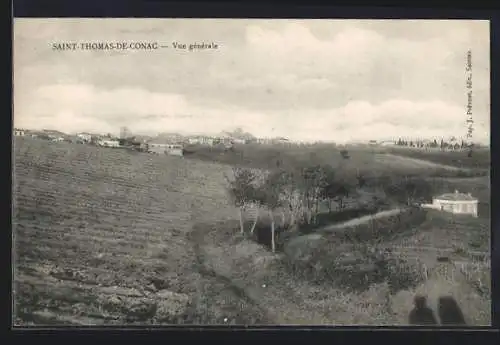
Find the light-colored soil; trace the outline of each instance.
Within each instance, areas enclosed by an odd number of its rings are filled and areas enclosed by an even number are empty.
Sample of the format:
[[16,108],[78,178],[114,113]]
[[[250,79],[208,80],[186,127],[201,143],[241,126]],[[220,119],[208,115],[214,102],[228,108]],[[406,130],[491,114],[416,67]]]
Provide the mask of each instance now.
[[358,225],[370,222],[369,221],[378,219],[392,216],[402,212],[402,209],[398,208],[398,209],[387,210],[376,213],[372,215],[368,215],[360,217],[344,222],[337,224],[326,226],[316,230],[315,232],[321,233],[325,232],[329,232],[340,229],[344,228]]
[[422,168],[440,168],[449,170],[453,171],[466,170],[470,169],[460,168],[454,166],[436,163],[422,159],[413,158],[387,153],[382,154],[377,154],[376,159],[381,163],[387,164],[396,167],[405,166],[409,168],[421,169]]

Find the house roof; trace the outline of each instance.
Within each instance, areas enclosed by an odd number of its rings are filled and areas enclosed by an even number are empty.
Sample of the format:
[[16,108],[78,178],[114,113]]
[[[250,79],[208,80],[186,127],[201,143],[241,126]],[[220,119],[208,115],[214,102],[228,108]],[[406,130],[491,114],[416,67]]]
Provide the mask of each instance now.
[[453,193],[446,193],[436,197],[436,199],[444,200],[457,201],[477,201],[478,199],[474,197],[470,194],[463,193],[456,191]]

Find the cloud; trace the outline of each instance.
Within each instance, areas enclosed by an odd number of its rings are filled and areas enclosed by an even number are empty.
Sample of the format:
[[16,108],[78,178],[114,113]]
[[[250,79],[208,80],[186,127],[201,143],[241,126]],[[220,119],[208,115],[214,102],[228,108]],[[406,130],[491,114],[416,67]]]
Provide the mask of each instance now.
[[[468,49],[473,51],[474,115],[477,137],[486,140],[489,136],[489,34],[487,22],[459,21],[428,21],[282,20],[89,20],[16,20],[14,27],[14,71],[15,125],[59,126],[61,130],[77,130],[82,126],[116,132],[123,124],[140,131],[203,131],[212,132],[239,127],[259,135],[280,135],[301,139],[373,139],[407,134],[460,135],[466,133],[465,56]],[[216,51],[194,52],[163,51],[114,53],[106,52],[52,52],[49,44],[55,40],[89,41],[96,40],[143,40],[165,42],[215,41],[222,47]]]
[[[16,108],[15,122],[17,126],[32,128],[53,128],[66,131],[96,130],[100,132],[118,133],[120,126],[126,126],[137,132],[150,132],[175,131],[185,133],[215,133],[240,127],[259,136],[285,136],[300,140],[318,140],[323,139],[341,141],[369,139],[386,139],[395,136],[433,135],[437,136],[460,135],[466,133],[465,119],[462,108],[450,106],[442,102],[414,102],[403,100],[391,100],[374,105],[364,101],[352,101],[342,107],[319,110],[275,110],[264,113],[231,106],[203,107],[189,103],[183,95],[150,92],[143,89],[127,89],[103,90],[87,85],[51,85],[40,88],[30,98],[31,102]],[[477,128],[476,133],[485,137],[488,132],[487,128]],[[460,115],[464,121],[455,121]]]

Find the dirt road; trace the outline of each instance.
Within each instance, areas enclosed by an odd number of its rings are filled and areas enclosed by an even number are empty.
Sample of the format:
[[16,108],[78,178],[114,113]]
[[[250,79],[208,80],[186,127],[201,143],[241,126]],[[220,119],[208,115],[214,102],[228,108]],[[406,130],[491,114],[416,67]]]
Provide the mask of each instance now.
[[392,165],[401,164],[405,164],[411,166],[419,167],[440,168],[449,170],[453,171],[466,170],[471,170],[467,168],[459,168],[454,166],[436,163],[421,159],[415,158],[406,157],[398,155],[387,153],[383,154],[377,154],[377,160],[379,161],[386,162]]
[[378,219],[395,215],[402,212],[403,209],[398,208],[396,209],[388,210],[379,212],[375,214],[369,215],[364,216],[347,221],[339,224],[329,225],[316,230],[315,233],[329,232],[347,227],[359,225],[368,222],[373,219]]

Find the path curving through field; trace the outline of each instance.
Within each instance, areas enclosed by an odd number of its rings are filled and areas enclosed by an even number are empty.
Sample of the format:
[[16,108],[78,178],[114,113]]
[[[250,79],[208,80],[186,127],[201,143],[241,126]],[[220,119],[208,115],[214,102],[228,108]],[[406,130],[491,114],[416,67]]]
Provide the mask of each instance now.
[[400,155],[388,153],[381,154],[376,154],[377,161],[381,162],[388,163],[388,165],[392,165],[401,164],[411,166],[417,168],[427,167],[430,168],[439,168],[448,170],[453,171],[469,171],[472,169],[466,168],[461,168],[449,165],[442,164],[429,161],[423,159],[415,158],[408,157]]
[[328,225],[324,227],[318,229],[313,232],[317,233],[322,233],[329,232],[347,227],[360,225],[361,224],[367,223],[372,220],[377,219],[388,217],[401,213],[404,210],[401,208],[397,208],[395,209],[387,210],[376,213],[375,214],[367,215],[352,219],[338,224]]

